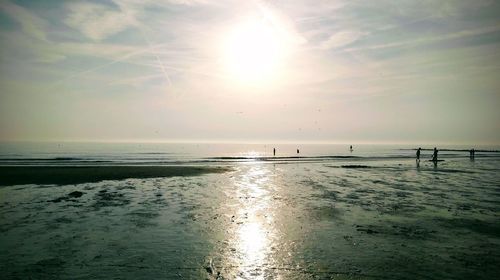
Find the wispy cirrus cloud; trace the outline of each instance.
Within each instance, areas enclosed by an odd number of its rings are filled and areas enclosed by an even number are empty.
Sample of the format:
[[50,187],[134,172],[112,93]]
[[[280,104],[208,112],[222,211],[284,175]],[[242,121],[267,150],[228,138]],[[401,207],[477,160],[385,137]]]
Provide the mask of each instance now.
[[463,30],[451,33],[437,35],[424,37],[402,41],[392,42],[384,44],[371,45],[360,47],[348,48],[347,51],[354,51],[375,50],[395,48],[405,47],[410,46],[415,46],[428,44],[445,41],[477,36],[492,33],[500,32],[500,23],[495,25],[482,27],[473,29]]
[[46,30],[47,24],[46,20],[39,17],[32,12],[19,5],[13,3],[8,1],[2,1],[0,4],[0,9],[11,18],[20,24],[24,33],[29,36],[36,39],[43,41],[47,41]]
[[335,49],[346,46],[354,42],[363,37],[363,36],[367,34],[365,32],[355,31],[340,31],[331,35],[328,39],[324,41],[320,44],[320,48],[325,49]]
[[[301,112],[306,112],[308,107],[336,108],[344,113],[324,110],[326,120],[353,118],[370,124],[370,115],[388,112],[388,118],[379,119],[390,127],[393,108],[408,109],[407,95],[428,95],[418,101],[423,107],[434,106],[441,112],[457,113],[451,104],[459,99],[468,100],[468,92],[474,92],[478,100],[486,104],[498,104],[498,88],[500,29],[500,1],[441,0],[359,1],[337,0],[244,1],[234,0],[128,0],[45,2],[9,0],[0,2],[0,16],[5,17],[0,23],[1,99],[10,100],[22,93],[28,101],[45,85],[43,93],[52,95],[57,104],[75,103],[73,115],[84,114],[103,131],[114,126],[105,126],[110,108],[120,108],[123,112],[123,123],[135,122],[130,113],[139,103],[146,104],[142,116],[147,124],[139,128],[130,125],[127,130],[144,132],[146,138],[148,127],[159,126],[184,136],[197,134],[190,125],[201,120],[212,123],[229,108],[242,108],[260,115],[268,105],[270,122],[255,122],[255,127],[272,126],[269,131],[278,131],[279,123],[290,123],[286,129],[293,129],[293,124],[309,122],[312,114],[300,114],[282,109],[281,103],[300,104]],[[241,89],[233,85],[224,70],[221,46],[231,30],[247,19],[267,20],[276,28],[288,51],[276,86],[266,91],[266,97],[258,96],[260,89],[250,88]],[[188,120],[186,127],[165,124],[165,120],[178,120],[179,116],[162,107],[175,108],[178,104]],[[412,120],[415,127],[425,127],[412,136],[418,136],[433,130],[427,125],[434,120],[430,114]],[[490,118],[478,111],[471,126],[486,123],[499,113],[493,110],[489,111]],[[93,116],[88,107],[80,106],[90,99],[102,109],[100,116]],[[221,124],[221,130],[216,132],[223,136],[234,134],[236,125]],[[15,123],[17,110],[9,109],[11,113],[2,117]],[[22,106],[37,113],[44,104]],[[370,99],[376,106],[365,105],[361,111],[356,106]],[[32,122],[26,116],[24,124],[15,127],[29,127]],[[455,95],[453,102],[441,97],[451,93]],[[467,121],[460,113],[456,123]],[[152,115],[150,104],[160,109]],[[182,96],[173,103],[174,92]],[[334,131],[323,138],[337,137]],[[15,85],[36,84],[30,87],[17,87]],[[81,121],[75,116],[73,128]],[[206,113],[200,117],[207,108],[216,113]],[[204,132],[203,137],[209,137],[212,132]],[[446,126],[453,126],[452,117]],[[0,106],[18,108],[12,104]]]
[[117,7],[113,7],[101,4],[81,2],[77,2],[75,3],[70,3],[66,6],[69,12],[68,15],[64,21],[67,25],[79,31],[87,37],[96,41],[102,40],[111,35],[115,34],[138,24],[135,18],[134,10],[124,11]]

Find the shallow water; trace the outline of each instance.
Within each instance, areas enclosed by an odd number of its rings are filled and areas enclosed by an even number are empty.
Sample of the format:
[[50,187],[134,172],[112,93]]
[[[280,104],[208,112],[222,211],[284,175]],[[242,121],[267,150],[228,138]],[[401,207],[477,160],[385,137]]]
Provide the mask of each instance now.
[[492,279],[500,273],[500,227],[499,218],[500,174],[500,158],[493,156],[479,156],[473,161],[459,154],[450,155],[436,166],[424,160],[417,166],[415,160],[408,158],[414,153],[394,151],[385,153],[374,153],[369,157],[262,161],[256,160],[204,162],[198,164],[228,166],[231,170],[223,173],[163,178],[131,179],[72,185],[19,185],[0,188],[0,269],[3,279],[27,278],[44,279],[70,278],[74,279],[109,278],[146,279],[455,279]]

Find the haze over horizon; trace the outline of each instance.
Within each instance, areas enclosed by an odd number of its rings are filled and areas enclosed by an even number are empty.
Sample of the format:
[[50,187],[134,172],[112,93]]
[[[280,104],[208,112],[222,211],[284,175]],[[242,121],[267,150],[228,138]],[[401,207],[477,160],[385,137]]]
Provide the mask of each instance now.
[[184,141],[203,142],[207,141],[377,143],[457,143],[500,144],[500,1],[313,1],[251,1],[179,0],[159,1],[112,0],[108,1],[0,1],[0,141]]

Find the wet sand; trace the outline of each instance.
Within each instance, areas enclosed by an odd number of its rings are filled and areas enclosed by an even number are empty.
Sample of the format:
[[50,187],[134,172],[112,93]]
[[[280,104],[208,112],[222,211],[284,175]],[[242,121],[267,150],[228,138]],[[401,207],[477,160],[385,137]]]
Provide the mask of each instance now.
[[252,163],[232,164],[227,172],[158,178],[142,178],[61,185],[14,185],[0,188],[0,269],[3,279],[160,279],[494,279],[500,272],[500,214],[498,160],[448,160],[436,167],[426,161],[417,167],[414,161],[391,161],[308,163]]
[[218,173],[228,171],[228,168],[221,167],[199,166],[0,166],[0,186],[31,184],[54,184],[58,185],[97,182],[105,180],[121,180],[131,178],[157,178],[177,176],[192,176],[210,173]]

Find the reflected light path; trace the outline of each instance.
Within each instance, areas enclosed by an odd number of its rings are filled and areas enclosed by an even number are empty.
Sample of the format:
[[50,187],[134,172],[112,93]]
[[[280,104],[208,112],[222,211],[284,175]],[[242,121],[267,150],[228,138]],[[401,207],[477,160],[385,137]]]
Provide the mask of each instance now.
[[235,184],[239,207],[233,239],[231,242],[236,250],[234,257],[234,264],[238,264],[238,268],[237,277],[244,279],[264,279],[266,275],[264,269],[270,265],[270,257],[271,249],[275,235],[275,231],[273,227],[273,216],[272,191],[275,187],[272,183],[271,176],[273,175],[268,164],[252,164],[248,169],[235,178]]

